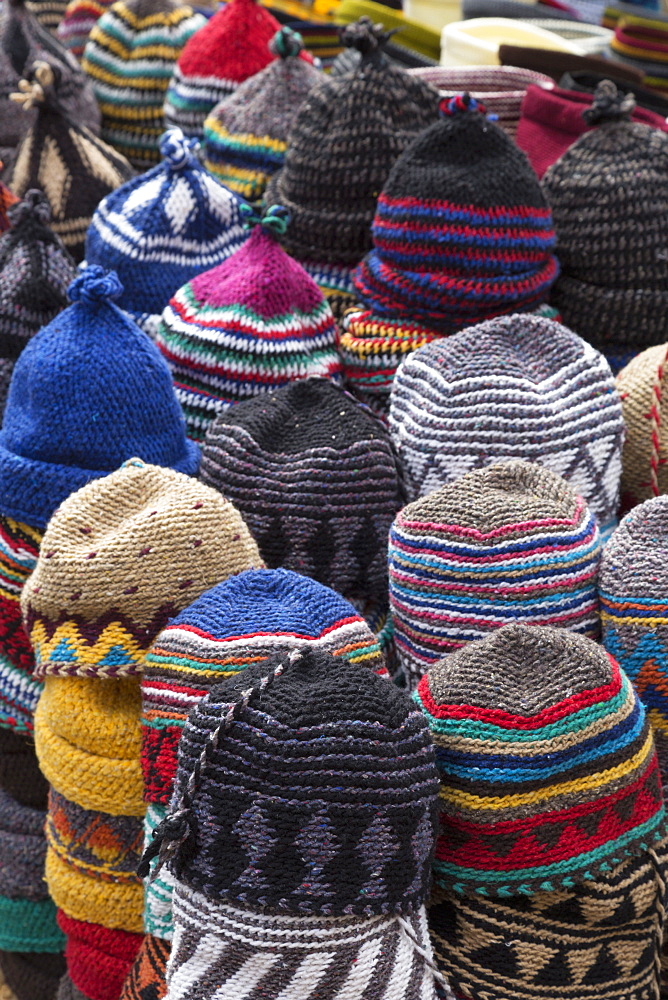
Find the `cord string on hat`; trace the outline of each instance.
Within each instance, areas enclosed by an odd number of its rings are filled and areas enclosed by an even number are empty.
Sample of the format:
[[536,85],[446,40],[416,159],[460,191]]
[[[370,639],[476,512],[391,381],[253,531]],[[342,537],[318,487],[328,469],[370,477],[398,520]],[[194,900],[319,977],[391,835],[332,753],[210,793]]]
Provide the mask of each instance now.
[[[137,869],[137,874],[142,878],[149,876],[149,883],[153,882],[166,862],[177,859],[182,848],[194,833],[194,818],[192,812],[192,804],[203,772],[208,764],[211,752],[218,747],[220,737],[228,732],[234,722],[256,696],[263,694],[270,684],[283,674],[286,668],[302,658],[301,650],[292,650],[274,670],[242,693],[238,700],[229,705],[220,723],[209,735],[190,775],[175,810],[165,817],[153,832],[153,840],[146,848]],[[151,861],[157,857],[158,861],[152,872],[150,866]]]
[[29,216],[33,216],[46,225],[51,221],[52,214],[50,205],[45,195],[42,191],[33,188],[27,191],[22,200],[10,206],[7,212],[7,214],[13,227],[21,222]]
[[165,164],[174,170],[181,170],[190,163],[195,162],[195,151],[200,143],[195,139],[187,139],[180,128],[175,127],[165,131],[160,140],[160,153]]
[[460,113],[473,112],[477,111],[484,115],[488,114],[483,103],[478,101],[472,97],[470,93],[466,92],[461,94],[457,94],[450,98],[444,98],[440,103],[439,108],[442,114],[446,116],[452,116]]
[[347,48],[353,48],[361,53],[363,59],[371,57],[381,53],[385,45],[396,29],[385,31],[383,24],[374,24],[368,16],[364,16],[340,29],[339,35],[342,45]]
[[440,985],[444,991],[444,996],[445,1000],[454,1000],[454,995],[446,978],[440,971],[433,959],[419,942],[416,937],[413,929],[409,922],[402,915],[397,915],[396,920],[405,936],[410,942],[414,950],[421,958],[430,971],[433,977]]
[[35,62],[31,80],[21,79],[18,83],[19,92],[10,94],[10,100],[21,105],[24,110],[29,110],[45,102],[46,98],[46,89],[53,86],[55,78],[53,69],[48,62],[40,60]]
[[587,125],[594,126],[606,122],[612,122],[624,120],[629,120],[636,104],[633,93],[625,94],[617,89],[614,83],[609,80],[603,80],[597,85],[592,106],[583,111],[582,116]]
[[68,289],[68,296],[72,302],[81,302],[92,305],[116,299],[123,293],[123,286],[114,270],[107,271],[99,265],[92,265],[85,268],[72,282]]
[[244,228],[251,229],[258,225],[262,226],[266,231],[277,237],[285,235],[290,221],[289,211],[281,205],[272,205],[262,217],[249,203],[242,203],[240,207]]
[[283,26],[272,39],[269,45],[270,51],[282,59],[299,55],[303,48],[303,40],[301,35],[287,26]]

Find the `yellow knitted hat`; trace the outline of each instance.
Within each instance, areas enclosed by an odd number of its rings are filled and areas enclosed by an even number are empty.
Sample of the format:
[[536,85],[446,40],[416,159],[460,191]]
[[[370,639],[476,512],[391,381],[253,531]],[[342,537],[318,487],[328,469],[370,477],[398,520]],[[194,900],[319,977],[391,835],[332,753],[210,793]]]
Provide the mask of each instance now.
[[23,620],[34,648],[36,676],[120,677],[140,674],[147,649],[166,621],[206,590],[231,575],[264,565],[255,543],[237,509],[218,492],[180,473],[133,459],[111,475],[92,482],[71,495],[54,514],[43,537],[38,562],[22,593]]

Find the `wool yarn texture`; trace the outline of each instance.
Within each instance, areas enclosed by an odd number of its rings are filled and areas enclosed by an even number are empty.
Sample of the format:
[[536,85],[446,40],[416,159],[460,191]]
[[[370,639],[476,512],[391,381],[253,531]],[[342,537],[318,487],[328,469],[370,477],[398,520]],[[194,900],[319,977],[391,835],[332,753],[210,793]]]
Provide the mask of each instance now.
[[27,7],[41,26],[47,29],[51,35],[56,36],[58,26],[65,12],[67,5],[67,0],[27,0]]
[[56,1000],[91,1000],[75,986],[68,972],[66,972],[60,980]]
[[382,51],[386,38],[379,26],[374,26],[367,17],[342,29],[342,44],[363,54],[356,68],[340,77],[325,77],[310,90],[291,126],[283,169],[272,177],[266,192],[266,203],[282,204],[290,211],[291,223],[283,244],[297,260],[312,261],[319,265],[355,266],[371,246],[370,231],[378,196],[394,162],[411,140],[437,117],[438,93],[426,83],[390,63]]
[[67,289],[76,275],[74,263],[60,240],[49,227],[51,212],[46,196],[38,190],[30,190],[22,201],[8,209],[12,227],[0,237],[0,413],[3,411],[15,362],[27,342],[68,304]]
[[205,119],[214,106],[232,92],[244,81],[264,69],[274,57],[268,45],[281,26],[270,12],[254,0],[229,0],[186,44],[176,63],[165,99],[164,112],[167,125],[181,127],[186,135],[201,138]]
[[165,128],[163,105],[172,70],[181,51],[190,37],[206,23],[205,18],[180,0],[121,0],[103,14],[91,30],[83,55],[82,67],[91,80],[102,118],[101,137],[126,157],[133,166],[143,169],[160,161],[159,139]]
[[[151,878],[144,881],[144,929],[147,934],[155,936],[158,940],[171,942],[174,928],[173,907],[174,878],[164,865],[159,871],[154,867]],[[158,827],[166,818],[168,809],[167,805],[149,802],[144,820],[144,849],[148,848]],[[164,973],[161,978],[163,985],[166,990]]]
[[58,95],[64,111],[76,121],[98,134],[100,126],[100,113],[90,84],[77,62],[51,34],[40,25],[24,0],[13,0],[3,6],[0,22],[0,158],[9,166],[22,139],[37,119],[37,111],[27,108],[22,115],[11,103],[11,94],[17,89],[19,82],[31,69],[36,61],[44,60],[57,70],[59,77]]
[[185,426],[167,367],[150,339],[112,303],[123,292],[115,272],[105,273],[100,267],[88,267],[70,286],[68,292],[72,304],[28,342],[15,365],[0,436],[0,512],[43,531],[53,512],[69,495],[93,479],[101,478],[132,457],[194,476],[199,466],[199,448],[185,438]]
[[273,393],[257,396],[221,413],[210,426],[203,446],[200,479],[227,496],[243,515],[269,568],[282,567],[307,575],[336,590],[357,605],[369,600],[387,604],[387,538],[394,516],[401,507],[403,494],[397,464],[387,432],[378,419],[346,392],[327,379],[311,378],[296,381]]
[[128,161],[84,126],[79,124],[64,111],[59,98],[59,70],[45,61],[37,62],[29,80],[20,80],[18,92],[10,96],[25,109],[37,108],[37,117],[21,141],[8,180],[11,190],[22,199],[30,189],[43,189],[51,209],[51,227],[77,263],[82,260],[86,233],[95,209],[102,198],[129,179],[134,173]]
[[321,72],[298,55],[303,49],[302,37],[287,27],[282,27],[270,42],[269,49],[278,57],[261,71],[248,79],[212,109],[203,126],[203,156],[206,169],[224,185],[252,202],[261,199],[269,178],[283,165],[290,127],[308,92],[322,77]]
[[46,851],[43,833],[44,811],[20,803],[4,790],[0,789],[0,835],[3,847],[0,863],[0,895],[12,899],[40,901],[48,898],[48,892],[44,883],[43,874]]
[[125,980],[142,945],[143,935],[115,929],[110,929],[91,923],[74,919],[59,910],[57,922],[67,937],[66,950],[67,968],[73,987],[90,1000],[118,1000]]
[[389,419],[392,437],[409,484],[411,498],[427,494],[471,470],[502,460],[523,459],[551,469],[567,481],[573,490],[584,498],[597,519],[604,539],[616,525],[624,428],[622,409],[608,362],[599,352],[558,322],[536,316],[519,314],[490,320],[421,347],[403,363],[393,383]]
[[668,497],[662,496],[648,500],[637,506],[625,517],[605,548],[601,562],[599,581],[599,593],[603,639],[606,650],[616,658],[633,683],[649,715],[657,745],[664,787],[668,782],[668,582],[665,578],[665,554],[668,547]]
[[[34,712],[41,692],[41,684],[34,676],[34,657],[31,645],[22,623],[20,600],[22,590],[37,561],[42,532],[12,518],[0,514],[0,734],[5,730],[20,734],[32,733]],[[11,750],[3,744],[4,735],[0,735],[0,786],[9,790],[6,780],[11,780],[12,768],[6,773],[3,766]],[[0,505],[4,495],[0,490]]]
[[25,734],[12,729],[0,728],[0,789],[9,795],[19,805],[35,809],[46,810],[48,795],[48,784],[40,771],[35,752],[34,741]]
[[283,250],[276,237],[287,225],[285,211],[275,206],[262,219],[250,212],[251,235],[238,251],[220,265],[192,279],[175,293],[164,311],[156,341],[172,372],[176,393],[183,409],[190,437],[201,441],[214,417],[231,405],[313,374],[340,379],[341,363],[337,348],[338,334],[334,317],[320,290],[300,265]]
[[664,205],[668,199],[668,134],[628,120],[633,104],[632,96],[618,94],[613,84],[606,80],[598,86],[592,108],[586,112],[588,122],[599,126],[579,139],[545,174],[542,184],[553,211],[561,273],[550,300],[559,310],[566,324],[606,354],[615,373],[644,348],[664,343],[668,338],[667,310],[668,260],[665,249]]
[[194,142],[185,138],[179,129],[169,129],[160,140],[162,161],[158,166],[126,183],[101,201],[95,212],[87,234],[85,251],[87,263],[116,269],[124,288],[122,306],[148,334],[154,337],[162,313],[173,295],[186,282],[230,257],[242,244],[247,236],[242,224],[239,199],[210,177],[198,161]]
[[438,780],[426,722],[405,694],[372,673],[310,645],[251,666],[212,689],[189,716],[179,748],[179,765],[172,807],[184,818],[180,847],[172,846],[169,819],[156,833],[152,850],[171,854],[170,868],[177,881],[174,899],[175,932],[167,975],[167,999],[172,1000],[194,986],[202,997],[213,997],[216,988],[238,989],[243,996],[276,998],[289,987],[303,998],[361,996],[416,998],[436,996],[424,905],[429,888]]
[[48,1000],[55,1000],[60,980],[66,967],[63,954],[0,952],[0,984],[5,984],[0,986],[0,1000],[33,1000],[38,997]]
[[119,1000],[144,1000],[148,997],[157,1000],[163,1000],[166,992],[166,967],[171,951],[170,943],[148,933],[144,937],[140,950],[129,974],[124,983]]
[[512,622],[558,626],[596,639],[600,635],[596,584],[601,545],[597,522],[584,500],[556,473],[531,463],[516,460],[476,469],[408,505],[398,514],[391,529],[388,553],[391,607],[396,648],[407,682],[412,688],[439,658]]
[[621,508],[624,513],[643,501],[668,492],[668,472],[666,468],[668,453],[668,411],[663,389],[668,378],[668,344],[660,344],[640,352],[617,375],[617,387],[621,402],[626,431],[622,456],[621,491]]
[[114,4],[117,0],[70,0],[57,29],[57,35],[59,39],[66,48],[77,60],[81,60],[91,31],[101,16]]

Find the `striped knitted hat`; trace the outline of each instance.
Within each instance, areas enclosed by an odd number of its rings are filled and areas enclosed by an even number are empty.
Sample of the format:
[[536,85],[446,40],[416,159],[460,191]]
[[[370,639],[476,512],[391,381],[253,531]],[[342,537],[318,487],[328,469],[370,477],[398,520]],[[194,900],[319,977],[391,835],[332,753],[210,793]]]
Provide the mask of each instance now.
[[183,474],[133,459],[109,476],[91,482],[67,498],[52,517],[43,538],[40,558],[22,594],[24,623],[35,653],[35,676],[114,678],[141,674],[147,651],[157,634],[178,611],[218,581],[236,573],[263,565],[259,552],[239,512],[219,493]]
[[579,139],[545,174],[542,185],[553,209],[562,273],[552,292],[552,302],[560,311],[566,324],[605,353],[615,372],[642,349],[664,343],[668,338],[668,255],[665,250],[666,210],[668,203],[668,134],[652,127],[627,120],[634,105],[633,96],[620,94],[609,80],[598,85],[592,108],[585,112],[588,123],[599,126]]
[[597,518],[604,538],[616,525],[624,425],[621,406],[607,360],[575,334],[552,320],[520,314],[493,319],[422,347],[404,362],[393,384],[389,421],[392,437],[410,481],[413,496],[424,495],[470,470],[497,461],[519,458],[546,466],[564,478],[586,501]]
[[177,879],[175,895],[175,933],[167,976],[167,998],[202,991],[208,981],[231,993],[234,985],[245,998],[274,1000],[289,988],[299,998],[362,996],[373,981],[374,995],[431,1000],[436,997],[424,905],[429,888],[438,780],[426,722],[404,693],[372,674],[311,646],[274,656],[217,685],[190,714],[181,743],[173,813],[157,833],[146,859],[159,850]]
[[69,52],[77,59],[81,60],[91,31],[101,16],[113,5],[116,0],[69,0],[64,14],[57,28],[57,36]]
[[166,96],[164,110],[167,124],[181,127],[187,136],[201,137],[204,122],[212,108],[248,78],[261,71],[274,57],[269,48],[269,42],[281,26],[271,13],[254,0],[228,0],[224,7],[218,10],[205,26],[190,39],[176,63]]
[[58,914],[58,923],[67,937],[66,953],[68,972],[74,994],[65,994],[65,1000],[87,1000],[118,1000],[125,979],[135,959],[143,941],[143,935],[116,929],[110,929],[89,922],[73,919],[61,911]]
[[343,390],[326,379],[312,378],[297,381],[273,393],[256,397],[221,413],[210,426],[203,447],[201,479],[228,497],[243,515],[268,566],[289,568],[320,581],[355,602],[371,599],[387,603],[387,538],[394,516],[403,503],[397,466],[387,432],[380,421]]
[[626,432],[622,454],[621,507],[623,513],[646,499],[668,493],[668,344],[661,344],[643,351],[631,360],[617,376],[617,388],[621,401]]
[[286,152],[288,131],[309,90],[320,80],[322,74],[312,65],[297,57],[304,46],[301,36],[285,26],[272,39],[269,48],[278,57],[259,73],[242,83],[239,88],[215,106],[205,121],[203,129],[204,166],[222,183],[250,200],[260,200],[271,175],[282,166]]
[[82,261],[86,233],[94,212],[101,199],[130,178],[134,172],[126,159],[65,112],[58,95],[58,70],[44,62],[38,62],[30,81],[22,80],[19,86],[20,92],[12,97],[26,109],[37,108],[37,117],[22,140],[8,180],[9,186],[16,195],[23,198],[29,190],[36,188],[44,190],[51,209],[51,227],[77,262]]
[[604,549],[599,578],[599,594],[604,645],[608,652],[616,658],[633,683],[649,714],[657,744],[664,785],[668,785],[668,576],[666,572],[666,551],[668,547],[668,495],[648,500],[634,508],[623,520]]
[[149,334],[154,335],[161,313],[177,289],[196,275],[222,262],[238,249],[246,237],[242,224],[238,199],[209,176],[197,159],[194,142],[185,139],[180,129],[171,129],[162,136],[160,144],[162,163],[119,188],[99,203],[88,231],[85,250],[87,263],[115,268],[124,286],[124,294],[121,304]]
[[411,687],[442,656],[513,621],[559,626],[597,639],[599,631],[596,581],[600,551],[598,526],[586,503],[554,472],[523,461],[510,461],[475,470],[407,506],[397,515],[390,534],[389,555],[390,597],[398,656]]
[[84,52],[82,67],[91,79],[102,115],[102,137],[124,155],[136,167],[143,169],[160,160],[159,139],[165,128],[163,104],[173,67],[187,40],[206,23],[204,17],[180,0],[121,0],[104,13],[92,29]]
[[170,955],[171,947],[169,942],[147,933],[144,938],[140,949],[131,971],[123,985],[119,1000],[144,1000],[153,996],[157,999],[164,997],[166,978],[166,965]]
[[10,207],[11,228],[0,237],[0,414],[3,411],[15,362],[27,342],[68,304],[67,288],[75,276],[75,265],[60,240],[48,226],[52,213],[45,196],[41,191],[30,190],[21,203]]
[[335,320],[319,289],[298,263],[286,254],[277,241],[289,221],[284,210],[275,205],[262,220],[251,212],[248,225],[254,227],[250,238],[231,259],[191,280],[174,294],[162,317],[156,340],[171,370],[190,436],[200,440],[217,414],[233,404],[310,375],[323,375],[339,379],[341,364],[336,345],[338,337]]
[[595,879],[629,856],[640,855],[664,835],[666,822],[656,752],[648,719],[631,683],[614,658],[590,640],[558,628],[511,624],[437,662],[420,683],[416,697],[429,723],[435,743],[441,780],[439,837],[434,865],[436,883],[455,892],[501,897],[567,888]]
[[[23,586],[37,562],[42,532],[16,520],[0,514],[0,729],[21,733],[30,733],[33,727],[33,717],[42,685],[33,677],[34,659],[31,644],[22,624],[20,598]],[[6,751],[3,746],[0,751],[0,760],[6,759]]]
[[266,202],[286,205],[293,221],[284,241],[285,248],[299,260],[310,260],[317,264],[356,265],[371,246],[370,229],[378,195],[395,160],[417,133],[437,118],[438,93],[425,82],[390,64],[382,50],[386,37],[380,27],[363,18],[341,30],[344,44],[363,53],[357,68],[339,77],[325,77],[311,89],[292,125],[283,169],[271,179],[266,194]]

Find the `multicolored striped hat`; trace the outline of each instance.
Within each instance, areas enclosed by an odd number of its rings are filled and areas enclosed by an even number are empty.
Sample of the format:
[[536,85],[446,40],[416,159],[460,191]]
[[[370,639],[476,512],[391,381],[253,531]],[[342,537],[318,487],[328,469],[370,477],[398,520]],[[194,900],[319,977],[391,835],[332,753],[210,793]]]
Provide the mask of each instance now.
[[415,698],[428,720],[434,741],[441,780],[439,837],[434,865],[436,883],[456,893],[503,897],[553,891],[596,880],[629,857],[647,852],[665,833],[666,822],[657,757],[649,721],[626,673],[598,644],[564,629],[513,623],[437,662],[421,681]]
[[284,232],[289,219],[284,209],[274,205],[262,220],[248,208],[248,225],[254,227],[248,242],[227,261],[197,277],[178,290],[164,311],[156,340],[171,370],[176,391],[184,412],[189,435],[199,441],[216,415],[235,403],[314,374],[340,379],[341,364],[337,349],[338,336],[334,317],[317,286],[301,267],[280,246],[276,237]]
[[397,515],[390,534],[389,554],[390,598],[398,656],[411,687],[441,657],[514,621],[559,626],[597,639],[599,628],[596,582],[601,543],[596,520],[586,504],[555,472],[524,461],[510,461],[471,471],[459,479],[408,505]]
[[475,468],[501,460],[524,459],[552,469],[586,500],[598,520],[603,540],[616,527],[624,421],[615,383],[606,359],[577,335],[556,322],[526,313],[492,319],[421,347],[403,363],[393,383],[389,420],[392,436],[409,481],[409,493],[414,497],[426,494]]
[[555,239],[550,209],[525,155],[519,151],[507,134],[484,115],[482,107],[466,94],[441,103],[442,118],[421,133],[396,161],[379,197],[372,229],[374,247],[355,271],[354,282],[363,310],[349,317],[342,341],[343,358],[354,382],[360,378],[359,368],[378,375],[373,359],[382,354],[382,370],[394,372],[405,355],[432,340],[497,315],[534,310],[544,302],[559,270],[553,251]]
[[60,40],[73,56],[80,60],[82,57],[91,31],[103,13],[109,9],[117,0],[69,0],[64,14],[57,29],[57,35]]
[[175,66],[168,89],[164,107],[166,123],[171,126],[179,126],[187,136],[201,137],[205,120],[212,108],[239,86],[243,81],[261,71],[274,57],[268,45],[281,26],[272,14],[255,0],[229,0],[187,43]]
[[194,142],[185,139],[180,129],[169,129],[160,140],[162,163],[130,181],[101,201],[93,217],[86,239],[86,263],[115,268],[124,286],[122,305],[147,333],[155,335],[161,314],[173,294],[190,279],[225,260],[239,248],[246,238],[241,216],[239,199],[211,177],[197,159]]
[[139,169],[144,169],[160,160],[159,140],[165,129],[163,105],[172,70],[181,51],[188,39],[205,24],[205,18],[180,0],[120,0],[103,14],[92,29],[83,55],[82,66],[90,78],[102,115],[102,137]]
[[633,683],[648,712],[656,740],[664,785],[668,784],[668,569],[666,558],[668,547],[668,495],[648,500],[637,506],[624,518],[604,549],[600,567],[599,588],[603,642],[608,652],[616,658]]
[[269,48],[278,57],[263,70],[241,84],[239,88],[214,107],[203,126],[203,150],[205,167],[222,183],[251,201],[261,199],[270,176],[282,167],[290,127],[303,101],[311,88],[323,76],[318,69],[298,57],[304,46],[301,36],[284,26],[272,39]]

